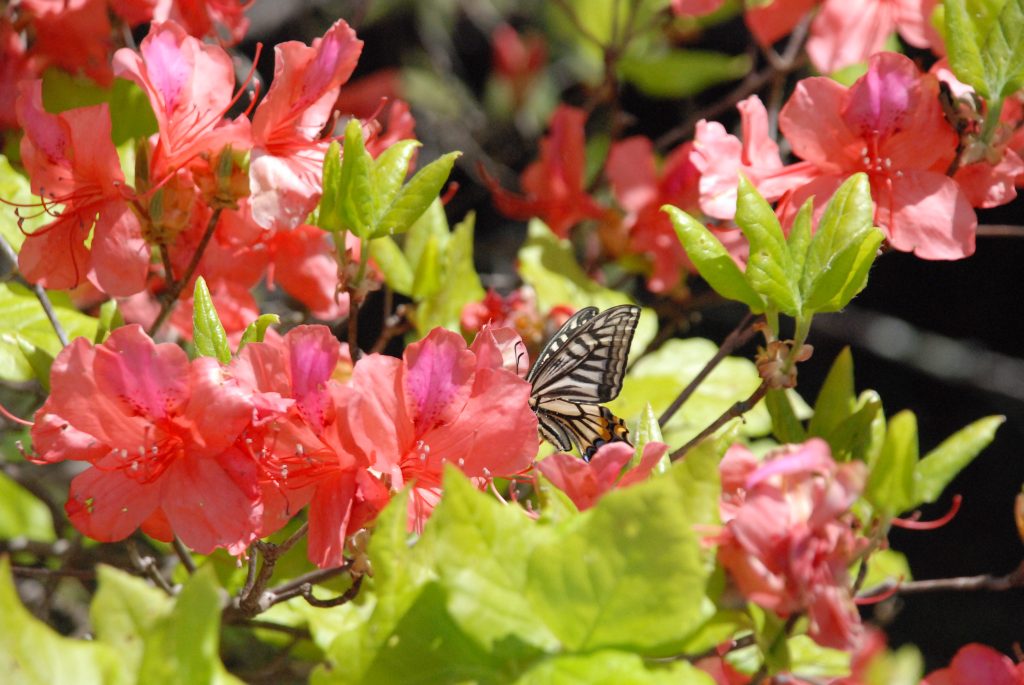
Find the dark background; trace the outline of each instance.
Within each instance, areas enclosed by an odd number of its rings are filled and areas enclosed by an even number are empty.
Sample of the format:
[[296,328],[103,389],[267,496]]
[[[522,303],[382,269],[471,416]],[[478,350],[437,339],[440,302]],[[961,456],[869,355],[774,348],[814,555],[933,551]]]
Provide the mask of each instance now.
[[[881,395],[887,416],[908,408],[918,416],[922,455],[969,422],[994,413],[1008,417],[993,443],[964,471],[938,503],[922,511],[925,521],[944,515],[954,492],[965,497],[957,518],[939,530],[923,532],[894,529],[889,537],[893,548],[906,553],[916,579],[1010,573],[1022,560],[1022,544],[1014,525],[1013,502],[1024,480],[1024,360],[1020,345],[1020,320],[1024,295],[1020,277],[1024,256],[1024,238],[979,236],[976,255],[958,262],[929,262],[901,253],[888,253],[876,262],[867,288],[844,314],[819,317],[811,334],[814,357],[801,366],[799,391],[812,401],[832,361],[844,345],[853,348],[857,390],[874,389]],[[433,65],[447,63],[448,77],[460,79],[478,94],[490,68],[490,44],[481,20],[460,16],[452,26],[449,45],[430,45],[414,12],[397,12],[367,27],[358,23],[369,3],[357,2],[319,5],[284,3],[255,3],[251,37],[269,46],[286,39],[307,41],[320,34],[339,15],[351,21],[366,44],[354,79],[379,69],[421,60],[424,46],[434,53]],[[1014,644],[1024,641],[1024,588],[1001,592],[946,592],[903,597],[886,603],[877,612],[893,647],[910,641],[922,649],[928,670],[945,665],[960,646],[970,642],[984,642],[1012,655]],[[456,174],[461,189],[449,207],[449,219],[459,220],[469,208],[477,211],[477,264],[483,272],[509,272],[515,251],[525,234],[524,224],[506,220],[492,210],[487,192],[476,182],[474,155],[463,156]],[[623,109],[637,116],[630,131],[655,137],[677,124],[696,107],[721,97],[733,83],[682,105],[649,100],[627,89],[623,94]],[[476,141],[496,161],[517,172],[536,155],[536,141],[509,138],[509,131],[491,131]],[[424,159],[431,159],[459,138],[451,123],[416,108],[418,137],[425,143]],[[709,310],[690,333],[721,341],[743,314],[732,306]],[[698,44],[738,53],[746,50],[744,25],[737,20],[703,34]],[[1024,204],[1018,202],[979,214],[979,224],[1024,224]],[[265,50],[260,66],[264,79],[272,75],[272,50]],[[524,10],[512,19],[517,26],[528,26],[533,17]],[[582,93],[570,88],[562,98],[577,105]],[[876,609],[865,608],[865,617],[876,615]],[[721,120],[729,127],[736,122],[727,116]]]

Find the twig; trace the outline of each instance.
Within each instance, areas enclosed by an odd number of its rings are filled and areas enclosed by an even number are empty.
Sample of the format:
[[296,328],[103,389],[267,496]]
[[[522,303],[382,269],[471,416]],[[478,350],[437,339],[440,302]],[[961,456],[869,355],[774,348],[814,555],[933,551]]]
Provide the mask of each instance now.
[[342,594],[336,597],[329,599],[319,599],[313,595],[311,583],[306,583],[301,586],[301,596],[312,606],[320,608],[329,608],[339,606],[348,602],[356,597],[360,589],[364,575],[353,579],[352,585]]
[[95,579],[96,575],[94,571],[78,569],[56,569],[28,567],[12,565],[11,568],[12,573],[17,576],[37,578],[49,580],[54,578],[65,577],[70,577],[91,580]]
[[164,266],[169,285],[166,291],[161,296],[161,308],[149,331],[149,335],[153,336],[166,320],[182,292],[195,273],[206,249],[215,232],[222,211],[222,207],[217,207],[213,211],[204,233],[199,242],[187,267],[178,279],[174,279],[170,266],[169,254],[167,248],[161,249],[161,254],[164,260]]
[[681,458],[691,449],[713,433],[730,420],[741,416],[755,406],[765,395],[769,386],[767,382],[762,382],[756,390],[745,400],[737,402],[700,433],[685,444],[670,454],[670,461],[676,461]]
[[998,576],[990,574],[973,576],[912,581],[896,584],[895,581],[884,583],[871,589],[862,597],[871,597],[889,593],[904,595],[943,591],[1003,591],[1019,588],[1024,588],[1024,561],[1019,566],[1009,574]]
[[174,535],[172,542],[172,546],[176,554],[179,558],[190,575],[195,573],[197,569],[196,565],[192,557],[190,552],[178,536]]
[[274,604],[302,595],[302,587],[322,582],[339,575],[348,572],[351,567],[351,563],[346,563],[340,566],[317,570],[302,575],[284,583],[267,592],[273,596]]
[[[66,347],[69,343],[68,337],[57,317],[55,310],[44,288],[37,284],[32,284],[19,275],[16,279],[31,290],[40,304],[56,335],[62,346]],[[13,248],[4,236],[0,234],[0,253],[11,262],[13,268],[17,270],[18,262],[18,257]]]
[[756,331],[755,324],[763,320],[763,316],[756,317],[752,314],[748,313],[735,329],[728,335],[714,355],[684,389],[676,399],[662,414],[659,418],[659,426],[663,427],[689,398],[719,363],[733,351],[737,348],[747,343]]
[[400,305],[395,314],[387,317],[384,327],[380,335],[370,351],[372,353],[381,353],[393,338],[406,332],[411,329],[412,325],[408,318],[405,315],[405,305]]
[[156,564],[156,560],[150,556],[142,556],[138,549],[134,540],[130,539],[127,542],[128,553],[134,567],[170,596],[174,596],[175,592],[169,581],[162,574]]
[[[305,535],[308,529],[308,523],[304,523],[282,543],[278,545],[257,540],[252,546],[246,583],[232,603],[225,611],[225,621],[236,622],[240,619],[249,619],[276,603],[276,590],[266,591],[277,562],[292,546]],[[262,562],[256,571],[256,553],[262,554]]]
[[982,224],[977,227],[976,235],[980,237],[1003,237],[1024,238],[1024,226],[1000,224]]

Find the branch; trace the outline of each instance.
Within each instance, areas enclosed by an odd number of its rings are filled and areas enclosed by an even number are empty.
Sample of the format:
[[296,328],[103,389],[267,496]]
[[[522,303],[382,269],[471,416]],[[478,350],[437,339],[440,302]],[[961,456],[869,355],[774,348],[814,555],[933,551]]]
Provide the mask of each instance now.
[[1000,224],[982,224],[977,227],[976,235],[980,237],[1001,237],[1024,238],[1024,226]]
[[195,573],[197,569],[196,565],[188,549],[177,535],[174,535],[172,542],[172,546],[176,554],[190,575]]
[[763,320],[763,316],[756,317],[748,313],[740,323],[726,338],[715,354],[682,391],[676,399],[662,414],[658,420],[660,428],[664,426],[689,398],[719,363],[735,349],[747,343],[756,331],[756,324]]
[[[292,546],[305,535],[308,529],[308,523],[304,523],[280,545],[258,541],[251,546],[249,564],[246,583],[235,599],[224,611],[225,621],[234,622],[245,619],[250,619],[279,601],[276,597],[276,589],[267,592],[266,588],[270,581],[277,562]],[[263,558],[257,572],[255,555],[261,553]]]
[[762,382],[756,390],[745,400],[737,402],[700,433],[685,444],[670,454],[670,460],[674,462],[683,457],[691,449],[713,433],[730,420],[741,416],[755,406],[765,395],[769,387],[768,382]]
[[945,591],[995,591],[999,592],[1019,588],[1024,588],[1024,560],[1020,565],[1010,573],[1002,576],[998,576],[990,574],[973,576],[913,581],[901,583],[894,581],[887,582],[873,588],[861,597],[868,598],[874,597],[888,593],[906,595]]
[[170,269],[169,252],[165,249],[160,250],[165,264],[166,277],[170,285],[161,297],[161,309],[149,330],[149,335],[153,337],[166,320],[182,292],[194,275],[209,243],[213,236],[222,211],[222,207],[217,207],[213,211],[204,233],[199,242],[187,267],[179,279],[175,279]]

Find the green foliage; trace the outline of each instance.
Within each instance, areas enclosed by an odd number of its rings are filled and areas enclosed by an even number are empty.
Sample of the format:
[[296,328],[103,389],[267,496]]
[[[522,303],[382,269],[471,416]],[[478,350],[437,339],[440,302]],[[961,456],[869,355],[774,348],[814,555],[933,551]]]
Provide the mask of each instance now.
[[158,125],[147,96],[133,81],[115,77],[110,87],[103,87],[86,78],[72,75],[57,69],[48,69],[43,76],[43,103],[48,112],[59,113],[70,109],[106,103],[110,110],[112,128],[111,137],[115,146],[157,133]]
[[660,682],[671,673],[687,674],[682,682],[707,683],[688,668],[667,672],[638,659],[670,654],[715,611],[706,596],[713,564],[694,527],[717,522],[717,452],[705,448],[694,452],[663,476],[608,495],[589,511],[556,521],[533,521],[517,508],[504,506],[476,489],[453,468],[446,475],[444,497],[417,543],[410,548],[405,527],[405,500],[401,497],[381,516],[369,551],[374,568],[375,605],[362,624],[352,631],[339,634],[328,652],[330,667],[316,671],[313,683],[366,682],[540,682],[550,674],[592,673],[603,664],[628,662],[638,682]]
[[231,356],[231,352],[225,331],[213,302],[208,288],[203,277],[196,279],[193,301],[193,339],[197,355],[217,358],[222,363],[229,363]]
[[97,324],[97,330],[93,342],[97,344],[103,343],[112,331],[124,325],[124,320],[118,307],[116,300],[112,299],[106,301],[100,306]]
[[817,231],[811,233],[810,205],[803,207],[796,217],[788,240],[772,209],[750,182],[741,176],[738,191],[736,221],[751,246],[746,272],[741,271],[722,244],[712,232],[681,210],[668,206],[662,208],[669,216],[681,242],[703,278],[721,295],[747,304],[753,312],[783,313],[806,322],[816,313],[839,311],[865,286],[868,272],[884,235],[872,226],[872,204],[868,180],[864,174],[854,174],[836,191],[823,212]]
[[[24,381],[38,379],[44,383],[48,382],[49,365],[63,347],[35,294],[27,288],[17,283],[0,283],[0,319],[6,323],[0,334],[0,379],[10,381]],[[69,339],[84,337],[93,340],[97,332],[97,320],[78,311],[66,293],[52,291],[48,293],[57,318]]]
[[753,65],[748,54],[732,55],[712,51],[671,49],[660,41],[650,47],[634,43],[635,47],[619,63],[619,72],[623,79],[633,85],[645,95],[662,98],[679,98],[695,95],[717,84],[738,79],[749,73]]
[[430,236],[427,241],[427,248],[420,254],[413,288],[419,297],[419,305],[416,311],[415,320],[417,330],[422,336],[437,325],[458,331],[461,312],[465,304],[482,299],[485,293],[473,263],[473,241],[475,216],[470,213],[451,233],[438,237]]
[[8,540],[20,537],[37,541],[50,542],[56,538],[50,513],[44,503],[13,480],[0,472],[0,539]]
[[0,557],[0,661],[4,682],[10,685],[118,685],[133,682],[117,650],[110,645],[99,642],[90,642],[63,637],[31,615],[21,603],[11,579],[10,566],[7,557]]
[[402,185],[418,142],[406,140],[397,142],[374,159],[366,149],[360,122],[353,118],[346,127],[344,137],[344,152],[339,165],[335,146],[325,158],[323,198],[317,220],[318,225],[331,232],[350,231],[364,241],[404,233],[424,212],[435,199],[448,177],[459,153],[448,153],[417,171],[407,183]]
[[249,324],[243,332],[239,343],[238,352],[242,350],[246,344],[253,342],[263,342],[267,330],[270,326],[280,324],[280,317],[275,314],[261,314],[256,320]]
[[950,64],[957,77],[974,88],[979,94],[987,99],[999,101],[1024,87],[1024,2],[1020,0],[944,0],[946,35]]
[[974,459],[995,438],[995,431],[1006,421],[1004,416],[990,416],[974,422],[955,433],[922,458],[915,468],[915,500],[919,503],[930,503],[935,501],[954,477]]
[[[671,404],[679,393],[700,371],[717,350],[717,346],[705,338],[671,339],[656,351],[638,360],[627,374],[620,395],[607,406],[631,423],[643,415],[648,405],[659,415]],[[761,383],[754,363],[740,357],[726,357],[697,388],[693,395],[663,428],[665,442],[671,445],[682,444],[697,434],[736,402],[749,396]],[[744,434],[751,436],[765,435],[769,430],[769,417],[763,404],[759,404],[745,415],[741,428]]]

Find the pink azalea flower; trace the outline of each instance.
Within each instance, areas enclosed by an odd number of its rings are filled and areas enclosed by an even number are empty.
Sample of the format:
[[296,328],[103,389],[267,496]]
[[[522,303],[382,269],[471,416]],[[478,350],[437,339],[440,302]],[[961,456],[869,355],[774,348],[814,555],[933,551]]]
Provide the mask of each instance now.
[[150,159],[152,183],[157,183],[166,176],[183,168],[200,155],[211,156],[229,145],[236,151],[246,151],[251,145],[250,125],[245,115],[230,121],[224,118],[233,102],[234,68],[230,57],[221,47],[205,43],[189,35],[176,23],[153,23],[138,52],[125,48],[118,50],[114,57],[114,71],[117,76],[134,81],[147,94],[160,130]]
[[25,42],[19,31],[16,31],[10,19],[5,16],[0,16],[0,130],[14,128],[17,124],[16,102],[18,91],[17,85],[19,81],[37,77],[36,70],[30,65]]
[[783,167],[777,143],[769,137],[767,111],[758,96],[751,96],[738,104],[742,126],[742,139],[728,133],[719,122],[698,121],[690,158],[691,162],[700,173],[700,208],[709,216],[720,219],[733,219],[736,209],[738,176],[741,172],[754,184],[767,200],[776,200],[792,187],[810,181],[816,175],[813,166],[805,163]]
[[720,466],[723,492],[720,508],[724,528],[718,538],[718,559],[747,599],[784,617],[805,611],[810,621],[809,635],[822,645],[846,650],[856,645],[860,634],[860,619],[850,595],[847,568],[865,546],[854,534],[848,509],[860,494],[866,476],[863,462],[836,464],[831,457],[827,443],[817,438],[803,444],[779,450],[760,463],[748,449],[738,444],[729,449]]
[[814,180],[794,190],[788,207],[796,208],[813,195],[820,209],[844,180],[857,171],[867,173],[876,207],[875,221],[886,233],[890,246],[926,259],[959,259],[974,253],[977,220],[965,191],[945,173],[956,156],[958,137],[944,117],[938,101],[938,80],[932,75],[922,75],[907,57],[894,53],[878,53],[870,59],[868,72],[849,88],[823,77],[802,80],[780,114],[780,128],[792,145],[793,152],[814,168]]
[[[341,437],[350,453],[369,461],[370,469],[397,491],[412,483],[409,499],[409,527],[419,531],[439,498],[444,464],[449,462],[482,483],[496,477],[511,477],[529,468],[538,446],[537,421],[528,404],[530,385],[515,374],[501,367],[481,364],[476,350],[467,348],[461,335],[436,328],[426,338],[409,346],[401,360],[373,353],[356,362],[351,379],[352,396],[347,409],[348,432]],[[487,352],[488,363],[497,363],[494,354]]]
[[168,541],[175,533],[190,547],[205,554],[220,546],[240,554],[254,537],[261,513],[258,488],[250,459],[233,445],[253,416],[253,406],[238,386],[226,379],[217,361],[209,357],[190,361],[178,345],[154,343],[137,325],[115,329],[105,343],[96,347],[79,337],[59,354],[51,370],[52,394],[37,414],[32,434],[38,462],[87,461],[91,466],[73,479],[66,509],[72,524],[85,535],[106,542],[121,540],[140,527],[155,538]]
[[[30,281],[52,289],[74,288],[93,272],[98,285],[110,295],[130,295],[143,289],[148,272],[150,251],[142,236],[139,221],[125,200],[124,178],[111,137],[111,125],[108,106],[104,104],[70,110],[56,115],[47,113],[42,105],[42,81],[24,81],[19,85],[18,120],[25,133],[21,141],[22,161],[30,177],[33,192],[41,197],[47,210],[56,219],[27,236],[19,256],[19,270]],[[84,245],[92,230],[91,248]],[[58,214],[53,205],[64,205]]]
[[186,29],[190,35],[200,38],[205,37],[214,37],[229,45],[234,45],[243,39],[249,26],[249,21],[244,12],[253,4],[248,0],[152,0],[154,5],[153,10],[153,20],[157,22],[174,21]]
[[547,60],[547,47],[543,39],[537,35],[521,36],[510,24],[501,23],[491,34],[492,50],[492,62],[494,73],[510,86],[515,104],[521,103],[529,92],[538,75],[543,69]]
[[701,16],[715,11],[721,7],[725,0],[671,0],[671,6],[674,13],[678,15],[682,15]]
[[587,218],[601,218],[605,211],[584,189],[585,144],[584,129],[585,113],[581,110],[561,104],[552,116],[549,133],[540,143],[540,159],[528,166],[519,179],[526,196],[514,194],[502,188],[496,180],[485,174],[484,180],[491,191],[494,203],[501,212],[511,218],[523,220],[539,216],[557,236],[565,238],[574,225]]
[[330,141],[321,137],[321,132],[328,122],[341,87],[349,79],[363,46],[345,21],[339,20],[310,46],[292,40],[275,46],[275,72],[271,87],[255,112],[252,129],[254,143],[250,165],[250,181],[253,217],[260,226],[292,228],[303,222],[320,199],[323,159]]
[[648,442],[644,447],[640,462],[623,474],[622,469],[631,460],[635,448],[621,441],[602,445],[589,462],[569,454],[562,453],[554,454],[540,461],[536,465],[543,475],[568,496],[580,511],[591,508],[605,494],[613,489],[626,487],[645,480],[667,451],[668,445],[658,442]]
[[523,341],[528,348],[539,348],[544,334],[544,321],[538,308],[535,294],[531,288],[519,288],[504,296],[492,289],[488,291],[483,300],[464,304],[460,317],[460,327],[465,334],[474,335],[482,331],[486,326],[491,326],[492,330],[506,327],[514,330]]
[[692,159],[692,142],[681,145],[667,156],[659,173],[657,168],[651,141],[644,136],[634,136],[615,143],[609,152],[605,173],[612,186],[617,202],[626,212],[624,222],[629,234],[630,249],[650,257],[654,268],[648,279],[647,286],[652,292],[663,293],[678,285],[685,269],[692,267],[666,214],[659,209],[663,204],[671,204],[691,212],[698,208],[700,174]]
[[109,56],[113,48],[112,30],[107,10],[107,0],[22,0],[19,4],[30,20],[35,36],[30,49],[36,67],[40,73],[47,67],[54,66],[74,74],[82,73],[103,86],[108,86],[113,82]]
[[934,671],[921,680],[921,685],[973,685],[983,683],[987,685],[1024,685],[1024,664],[1016,663],[1001,653],[987,646],[974,643],[962,647],[956,654],[948,667]]

